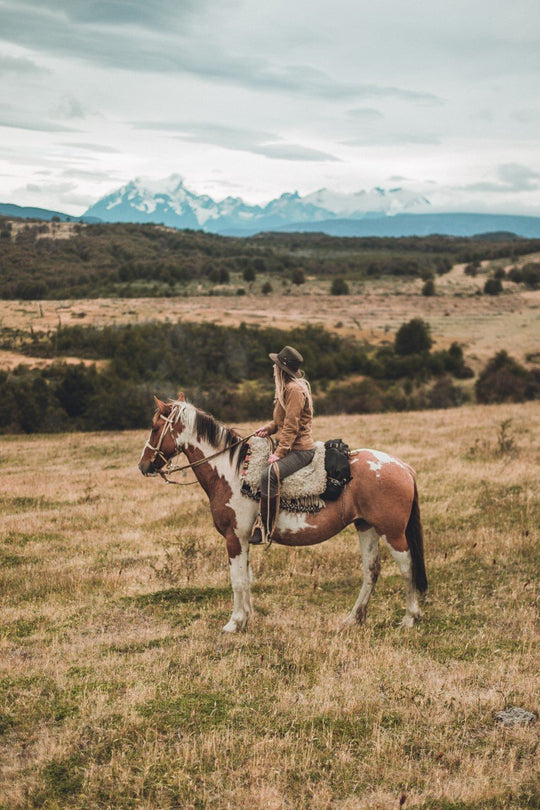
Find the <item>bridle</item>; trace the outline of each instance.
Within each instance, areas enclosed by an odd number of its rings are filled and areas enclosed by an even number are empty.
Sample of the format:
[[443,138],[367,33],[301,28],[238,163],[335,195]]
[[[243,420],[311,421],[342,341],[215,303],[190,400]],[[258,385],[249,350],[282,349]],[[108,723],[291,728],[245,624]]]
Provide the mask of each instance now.
[[[165,465],[170,465],[170,459],[165,456],[161,449],[163,441],[167,432],[172,433],[172,427],[175,421],[172,417],[172,413],[168,417],[161,415],[161,417],[166,423],[160,434],[157,446],[154,447],[148,439],[143,449],[150,449],[154,454],[151,459],[151,464],[153,465],[158,457],[163,461]],[[181,452],[180,448],[178,452]]]
[[247,441],[255,435],[255,432],[246,437],[242,438],[211,455],[202,458],[194,462],[179,466],[172,466],[171,462],[174,457],[183,451],[183,447],[179,447],[177,451],[168,459],[161,449],[164,438],[167,433],[172,433],[173,426],[179,415],[173,416],[172,412],[168,417],[160,415],[166,424],[163,427],[156,446],[155,447],[147,440],[143,449],[150,449],[154,454],[151,459],[152,466],[158,457],[164,462],[165,467],[155,471],[166,483],[178,485],[191,485],[197,483],[197,481],[187,482],[181,482],[170,480],[167,475],[189,469],[193,469]]

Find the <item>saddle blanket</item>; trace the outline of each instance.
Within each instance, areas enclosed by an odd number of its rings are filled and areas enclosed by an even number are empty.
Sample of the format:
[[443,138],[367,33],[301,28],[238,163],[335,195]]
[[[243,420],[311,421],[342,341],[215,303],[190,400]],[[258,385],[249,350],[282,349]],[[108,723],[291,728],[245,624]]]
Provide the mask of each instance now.
[[[294,512],[317,512],[324,507],[325,503],[320,496],[325,491],[327,483],[327,475],[325,467],[325,447],[324,442],[315,442],[315,452],[312,462],[284,479],[280,485],[280,508]],[[266,438],[254,437],[250,441],[250,449],[247,455],[242,472],[243,481],[242,486],[242,493],[255,500],[259,500],[261,495],[260,488],[261,477],[268,464],[268,458],[271,451],[270,443]]]

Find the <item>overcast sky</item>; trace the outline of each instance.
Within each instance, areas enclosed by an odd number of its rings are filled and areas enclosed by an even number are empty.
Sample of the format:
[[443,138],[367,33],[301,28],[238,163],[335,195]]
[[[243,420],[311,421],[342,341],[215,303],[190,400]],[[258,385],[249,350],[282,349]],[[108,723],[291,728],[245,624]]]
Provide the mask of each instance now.
[[533,0],[237,0],[0,0],[0,201],[45,207],[78,215],[99,198],[135,177],[160,178],[180,173],[189,189],[221,199],[230,194],[250,202],[265,202],[285,191],[311,192],[323,187],[345,192],[401,186],[423,192],[438,210],[540,214],[540,2]]

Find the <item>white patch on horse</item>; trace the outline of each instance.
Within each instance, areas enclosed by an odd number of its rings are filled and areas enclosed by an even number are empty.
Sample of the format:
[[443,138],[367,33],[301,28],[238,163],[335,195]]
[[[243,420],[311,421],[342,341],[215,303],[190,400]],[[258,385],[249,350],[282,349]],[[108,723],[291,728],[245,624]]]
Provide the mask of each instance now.
[[245,547],[240,555],[230,560],[230,575],[234,598],[234,602],[232,615],[228,623],[224,626],[223,631],[233,633],[244,629],[252,614],[252,610],[250,586],[251,579],[248,556],[248,552]]
[[[365,448],[362,452],[370,453],[374,458],[376,460],[367,460],[367,463],[371,471],[375,472],[377,478],[381,477],[379,473],[385,464],[395,464],[404,469],[408,469],[408,466],[406,465],[398,459],[384,452]],[[359,450],[354,452],[360,452]]]
[[382,539],[385,541],[392,557],[396,563],[402,575],[405,584],[406,592],[406,612],[401,624],[405,627],[412,627],[421,618],[421,613],[418,602],[418,595],[413,582],[411,554],[409,550],[401,552],[394,549],[383,534]]
[[178,422],[180,418],[184,427],[183,431],[177,434],[176,443],[180,449],[184,443],[185,435],[194,434],[194,429],[196,417],[196,408],[191,403],[183,402],[178,402],[173,405],[170,416],[170,417],[174,423]]
[[255,502],[244,497],[241,493],[239,485],[239,480],[231,466],[227,453],[215,458],[209,463],[221,477],[225,479],[231,488],[231,495],[225,505],[231,508],[235,514],[237,523],[236,526],[236,533],[239,539],[244,539],[250,536],[257,511],[257,506]]
[[306,513],[292,513],[285,510],[281,510],[279,516],[277,526],[280,533],[290,535],[308,528],[308,525]]

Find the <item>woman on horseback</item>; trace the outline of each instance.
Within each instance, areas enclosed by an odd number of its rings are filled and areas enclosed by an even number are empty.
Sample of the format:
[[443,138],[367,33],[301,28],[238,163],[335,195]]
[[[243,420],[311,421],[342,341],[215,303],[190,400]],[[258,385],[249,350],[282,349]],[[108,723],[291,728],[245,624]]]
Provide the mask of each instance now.
[[274,364],[275,394],[275,403],[272,421],[261,427],[255,432],[258,437],[266,437],[277,433],[278,444],[268,458],[268,466],[261,478],[261,494],[260,511],[249,542],[253,544],[261,544],[264,539],[270,540],[276,523],[279,509],[279,482],[285,478],[311,462],[315,452],[312,434],[313,404],[310,386],[300,367],[303,362],[303,356],[293,347],[285,346],[278,354],[270,353],[270,357]]

